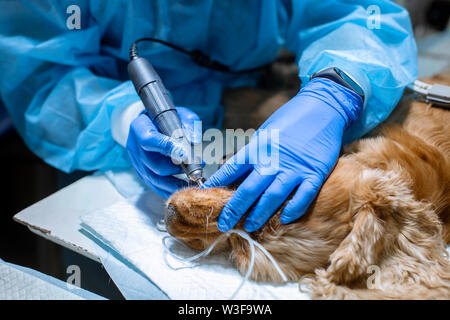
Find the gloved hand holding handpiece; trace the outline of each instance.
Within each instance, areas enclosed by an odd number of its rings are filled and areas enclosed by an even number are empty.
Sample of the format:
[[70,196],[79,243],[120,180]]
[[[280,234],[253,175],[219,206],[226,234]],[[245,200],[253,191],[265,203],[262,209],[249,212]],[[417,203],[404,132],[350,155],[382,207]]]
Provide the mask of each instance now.
[[[184,172],[189,180],[200,185],[203,178],[203,173],[201,157],[195,156],[192,149],[184,143],[199,143],[194,133],[194,122],[200,120],[194,113],[184,108],[175,108],[159,76],[149,62],[144,58],[138,56],[137,47],[138,40],[130,47],[130,62],[128,66],[128,72],[137,92],[141,99],[147,111],[132,122],[127,142],[127,147],[132,164],[141,178],[162,196],[167,197],[177,189],[185,185],[182,181],[170,176],[176,174]],[[179,162],[180,166],[173,163],[171,159]]]
[[[175,164],[173,160],[181,162],[187,159],[187,152],[179,142],[159,132],[147,113],[141,113],[131,124],[126,147],[133,167],[144,182],[160,195],[167,198],[178,189],[187,186],[186,182],[178,178],[172,177],[172,175],[184,173],[180,165]],[[201,120],[196,114],[187,108],[181,107],[175,107],[187,138],[193,144],[197,144],[201,142],[201,135],[194,133],[194,123]]]

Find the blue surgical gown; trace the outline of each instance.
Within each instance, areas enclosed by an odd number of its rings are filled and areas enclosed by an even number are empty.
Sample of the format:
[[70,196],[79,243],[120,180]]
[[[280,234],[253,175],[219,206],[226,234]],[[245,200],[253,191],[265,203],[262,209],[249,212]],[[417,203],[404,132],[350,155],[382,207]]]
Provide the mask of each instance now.
[[[189,50],[199,49],[214,59],[237,70],[261,66],[274,60],[283,46],[296,54],[302,82],[306,83],[312,73],[331,66],[339,67],[360,83],[366,93],[366,101],[362,117],[346,131],[344,139],[348,142],[363,135],[387,117],[398,101],[405,86],[417,77],[416,49],[408,12],[391,1],[300,0],[296,1],[268,0],[227,1],[221,0],[190,1],[146,0],[82,1],[68,0],[12,1],[0,0],[0,96],[18,131],[29,148],[48,163],[66,172],[76,170],[105,170],[130,166],[126,150],[113,140],[110,129],[111,111],[127,106],[139,99],[126,73],[129,47],[133,41],[142,37],[154,37],[168,41]],[[223,112],[220,105],[221,95],[225,87],[254,84],[256,75],[229,75],[203,68],[193,63],[189,57],[159,44],[141,44],[140,55],[147,57],[155,67],[171,93],[176,105],[189,107],[201,116],[204,127],[219,126]],[[69,30],[66,23],[71,14],[66,9],[73,4],[79,5],[81,17],[81,29]],[[373,17],[373,5],[377,6],[379,15]]]

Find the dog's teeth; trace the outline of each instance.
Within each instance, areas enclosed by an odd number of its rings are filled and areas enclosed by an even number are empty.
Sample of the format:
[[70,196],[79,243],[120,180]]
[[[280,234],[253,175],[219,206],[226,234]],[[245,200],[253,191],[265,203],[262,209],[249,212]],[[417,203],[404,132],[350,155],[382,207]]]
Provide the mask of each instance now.
[[166,220],[162,219],[161,220],[160,219],[156,225],[157,229],[158,230],[161,232],[167,232],[165,221]]

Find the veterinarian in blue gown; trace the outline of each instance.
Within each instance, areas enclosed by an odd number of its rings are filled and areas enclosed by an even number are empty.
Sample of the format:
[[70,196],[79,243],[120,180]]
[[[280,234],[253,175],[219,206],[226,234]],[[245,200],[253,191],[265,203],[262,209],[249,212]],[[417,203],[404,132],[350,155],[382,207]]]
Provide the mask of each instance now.
[[[240,163],[234,157],[206,182],[206,187],[225,185],[241,177],[248,176],[224,209],[219,221],[219,227],[223,232],[233,227],[247,209],[256,203],[246,220],[245,228],[250,232],[259,228],[285,200],[292,191],[298,189],[283,211],[281,221],[288,224],[304,213],[335,164],[342,144],[362,136],[387,117],[399,99],[405,86],[417,77],[416,48],[407,11],[390,1],[340,1],[336,0],[308,1],[257,0],[245,1],[124,1],[55,1],[43,0],[34,2],[0,1],[0,93],[17,129],[30,149],[50,164],[66,172],[76,170],[103,170],[129,167],[131,162],[141,177],[160,194],[168,197],[181,183],[170,175],[180,172],[167,156],[174,148],[171,142],[157,133],[148,117],[137,109],[139,99],[127,75],[128,50],[132,42],[141,37],[159,38],[189,50],[198,49],[235,71],[261,66],[274,60],[282,47],[296,53],[303,87],[297,95],[268,119],[261,129],[276,129],[279,133],[279,165],[276,172],[264,174],[260,163]],[[186,56],[159,44],[142,45],[141,53],[154,65],[172,96],[187,129],[198,116],[203,122],[203,128],[220,127],[223,113],[220,103],[223,87],[256,84],[257,75],[229,75],[198,66]],[[127,141],[119,139],[123,120],[135,117]],[[258,140],[260,129],[247,147],[260,147]],[[73,4],[79,8],[79,25],[70,20],[76,11]],[[337,72],[344,78],[343,83],[333,78],[332,71]],[[326,74],[309,79],[313,74],[324,70]]]

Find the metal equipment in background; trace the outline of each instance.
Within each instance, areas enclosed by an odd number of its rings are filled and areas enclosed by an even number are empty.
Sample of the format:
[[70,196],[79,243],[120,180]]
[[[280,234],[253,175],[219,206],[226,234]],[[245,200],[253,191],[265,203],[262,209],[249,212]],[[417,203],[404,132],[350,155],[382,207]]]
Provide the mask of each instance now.
[[419,80],[415,80],[412,84],[410,84],[407,88],[414,93],[416,98],[420,101],[426,102],[439,107],[450,109],[450,87],[440,84],[430,84],[423,82]]

